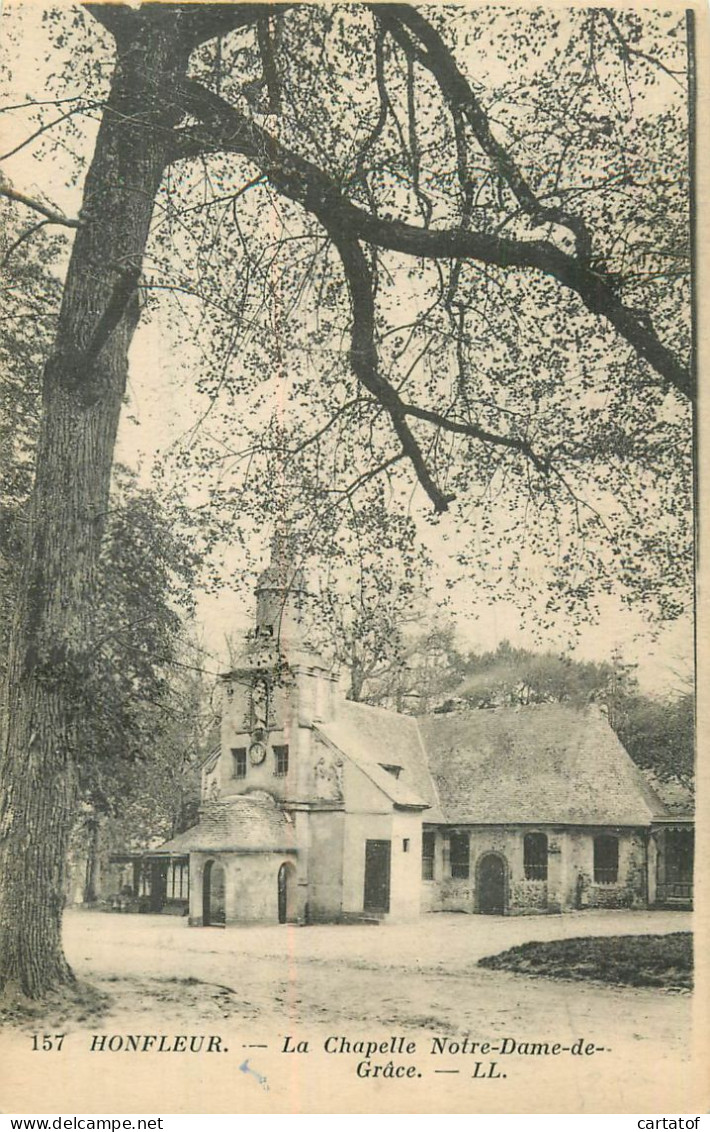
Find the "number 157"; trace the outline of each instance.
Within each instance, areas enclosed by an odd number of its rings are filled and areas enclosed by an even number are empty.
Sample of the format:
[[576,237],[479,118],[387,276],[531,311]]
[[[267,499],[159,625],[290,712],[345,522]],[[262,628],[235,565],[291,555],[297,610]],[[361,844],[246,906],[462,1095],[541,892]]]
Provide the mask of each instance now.
[[60,1051],[66,1034],[59,1034],[51,1035],[34,1033],[32,1036],[32,1047],[33,1051]]

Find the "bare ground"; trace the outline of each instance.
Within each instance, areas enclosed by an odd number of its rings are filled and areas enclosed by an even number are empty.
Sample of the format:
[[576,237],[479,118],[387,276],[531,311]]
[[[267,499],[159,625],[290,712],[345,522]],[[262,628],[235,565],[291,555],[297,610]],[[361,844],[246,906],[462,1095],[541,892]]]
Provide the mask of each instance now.
[[[61,1055],[30,1050],[39,1021],[30,1020],[1,1040],[0,1055],[9,1053],[20,1070],[12,1111],[197,1112],[499,1111],[583,1112],[692,1111],[690,1056],[691,996],[655,990],[582,984],[481,969],[479,958],[531,940],[688,931],[691,916],[681,913],[608,912],[517,918],[430,914],[415,925],[278,927],[190,929],[184,919],[78,912],[66,916],[66,949],[78,977],[96,989],[77,1007],[52,1009],[41,1029],[68,1033]],[[418,1077],[406,1080],[374,1080],[356,1075],[362,1055],[326,1055],[322,1045],[328,1036],[381,1040],[401,1036],[418,1044],[415,1055],[402,1058],[387,1053],[374,1060],[414,1066]],[[129,1034],[218,1034],[227,1056],[179,1053],[92,1052],[95,1037]],[[516,1043],[516,1052],[502,1056],[474,1054],[433,1055],[433,1037],[484,1041]],[[521,1043],[548,1042],[571,1048],[581,1038],[604,1049],[591,1055],[518,1053]],[[309,1043],[308,1054],[283,1053],[286,1036]],[[31,1073],[41,1062],[44,1108],[38,1108],[37,1082]],[[491,1059],[497,1065],[491,1078],[472,1077],[489,1070]],[[78,1094],[70,1069],[82,1077]]]

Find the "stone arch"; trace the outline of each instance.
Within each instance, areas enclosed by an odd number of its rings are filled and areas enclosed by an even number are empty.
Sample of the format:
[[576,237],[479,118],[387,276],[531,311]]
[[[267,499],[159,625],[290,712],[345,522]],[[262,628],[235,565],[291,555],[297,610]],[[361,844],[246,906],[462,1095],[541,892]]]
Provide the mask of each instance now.
[[278,919],[279,923],[294,923],[297,918],[296,869],[293,861],[283,861],[280,866],[277,875],[277,885]]
[[482,914],[506,914],[508,909],[509,870],[507,859],[503,853],[495,851],[486,851],[479,856],[476,866],[476,911]]
[[203,926],[223,926],[226,921],[226,878],[224,865],[218,860],[212,859],[206,862],[203,871]]

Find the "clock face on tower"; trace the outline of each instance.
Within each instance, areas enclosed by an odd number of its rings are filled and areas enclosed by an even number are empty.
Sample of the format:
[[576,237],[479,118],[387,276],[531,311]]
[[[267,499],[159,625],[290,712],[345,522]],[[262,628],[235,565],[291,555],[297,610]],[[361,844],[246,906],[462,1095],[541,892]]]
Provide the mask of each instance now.
[[261,765],[264,761],[266,756],[266,746],[261,742],[257,741],[252,743],[249,749],[249,753],[250,763],[255,766]]

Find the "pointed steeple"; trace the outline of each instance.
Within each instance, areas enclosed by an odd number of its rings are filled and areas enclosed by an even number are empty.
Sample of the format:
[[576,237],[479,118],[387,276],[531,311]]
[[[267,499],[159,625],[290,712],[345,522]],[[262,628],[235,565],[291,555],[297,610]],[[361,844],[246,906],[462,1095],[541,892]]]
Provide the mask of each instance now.
[[293,533],[284,523],[276,525],[272,539],[269,564],[259,577],[256,589],[257,604],[255,640],[262,642],[272,639],[282,647],[308,648],[312,618],[312,596],[308,590],[303,569],[298,565],[296,543]]

